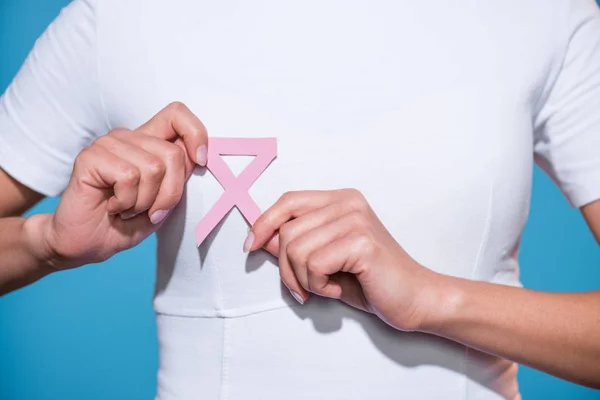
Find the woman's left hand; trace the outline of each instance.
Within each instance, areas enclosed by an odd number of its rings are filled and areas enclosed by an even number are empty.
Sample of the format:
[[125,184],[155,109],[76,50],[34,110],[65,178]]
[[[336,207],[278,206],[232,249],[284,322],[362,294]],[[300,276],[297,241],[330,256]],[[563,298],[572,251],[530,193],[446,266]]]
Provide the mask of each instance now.
[[284,283],[299,302],[304,303],[311,292],[320,296],[338,299],[356,308],[373,313],[395,328],[406,331],[422,330],[427,323],[427,319],[437,301],[436,288],[440,275],[422,266],[408,255],[385,228],[360,192],[352,189],[329,191],[303,191],[286,193],[255,222],[244,246],[246,251],[252,251],[264,247],[279,258],[280,275]]

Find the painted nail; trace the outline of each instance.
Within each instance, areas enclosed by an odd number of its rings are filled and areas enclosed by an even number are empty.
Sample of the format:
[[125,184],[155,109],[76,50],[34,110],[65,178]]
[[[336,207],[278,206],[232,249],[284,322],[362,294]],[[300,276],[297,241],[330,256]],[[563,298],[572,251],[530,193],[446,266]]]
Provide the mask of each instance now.
[[150,216],[150,220],[154,225],[158,224],[164,220],[167,216],[169,212],[168,210],[159,210],[155,212]]
[[297,293],[291,290],[290,291],[291,295],[295,298],[296,301],[302,305],[304,304],[304,301],[302,297]]
[[207,147],[203,145],[204,146],[200,146],[197,150],[197,164],[201,166],[206,166],[207,162]]
[[252,247],[254,240],[254,235],[252,231],[251,230],[248,234],[247,238],[245,240],[243,248],[244,252],[249,252]]

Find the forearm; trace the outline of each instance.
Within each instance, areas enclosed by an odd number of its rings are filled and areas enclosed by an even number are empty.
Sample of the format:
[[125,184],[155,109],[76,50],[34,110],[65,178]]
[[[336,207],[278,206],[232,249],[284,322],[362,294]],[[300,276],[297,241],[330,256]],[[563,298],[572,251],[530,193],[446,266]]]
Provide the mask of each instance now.
[[567,380],[600,389],[600,291],[584,293],[548,293],[464,279],[442,276],[440,282],[439,308],[431,316],[425,330],[430,333],[445,337],[482,351],[524,364]]
[[38,215],[28,218],[0,218],[0,274],[0,296],[27,285],[45,276],[53,271],[52,262],[49,251],[45,247],[42,238],[43,229],[45,229],[45,220],[49,217],[46,215]]

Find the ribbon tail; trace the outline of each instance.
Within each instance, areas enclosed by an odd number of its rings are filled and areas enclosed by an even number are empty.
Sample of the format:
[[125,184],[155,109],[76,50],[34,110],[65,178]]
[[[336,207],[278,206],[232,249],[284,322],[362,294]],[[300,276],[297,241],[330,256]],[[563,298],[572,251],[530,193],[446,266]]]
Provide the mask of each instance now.
[[251,226],[254,224],[262,212],[256,203],[246,191],[245,196],[240,196],[239,200],[236,203],[237,208]]
[[226,191],[213,206],[196,227],[197,244],[199,247],[209,234],[235,205],[231,195]]

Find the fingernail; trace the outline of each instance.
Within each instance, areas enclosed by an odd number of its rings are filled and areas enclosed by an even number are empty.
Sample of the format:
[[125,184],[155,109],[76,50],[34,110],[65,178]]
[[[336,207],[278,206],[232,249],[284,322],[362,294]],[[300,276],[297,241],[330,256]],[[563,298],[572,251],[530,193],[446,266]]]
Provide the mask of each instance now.
[[167,216],[169,212],[168,210],[159,210],[155,212],[150,216],[150,220],[154,225],[158,224],[164,220]]
[[197,150],[197,164],[201,166],[206,166],[207,162],[207,147],[203,145],[204,146],[200,146]]
[[290,290],[291,295],[295,298],[296,301],[302,305],[304,304],[304,300],[303,299],[299,294],[294,291]]
[[249,252],[252,247],[254,240],[254,235],[252,231],[251,230],[248,234],[247,238],[245,240],[243,248],[244,252]]
[[121,219],[126,220],[130,219],[140,214],[134,211],[131,210],[120,213],[120,215]]

